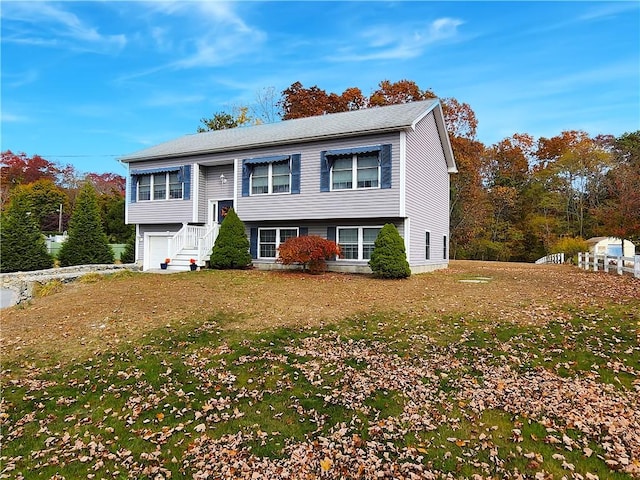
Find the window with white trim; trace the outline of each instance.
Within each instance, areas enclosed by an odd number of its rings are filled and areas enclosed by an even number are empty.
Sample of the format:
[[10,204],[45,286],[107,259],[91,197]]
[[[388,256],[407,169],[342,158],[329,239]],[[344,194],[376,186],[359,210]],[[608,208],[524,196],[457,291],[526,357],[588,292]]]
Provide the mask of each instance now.
[[382,227],[337,227],[337,242],[340,247],[341,251],[340,259],[351,260],[369,260],[373,251],[376,238]]
[[331,190],[341,190],[371,188],[379,188],[380,184],[380,166],[379,151],[374,152],[358,153],[347,156],[341,156],[335,159],[331,167]]
[[260,164],[253,166],[250,179],[251,185],[251,195],[256,195],[278,193],[289,193],[291,186],[291,180],[290,161],[283,161]]
[[427,231],[425,233],[425,259],[428,260],[430,259],[430,233],[431,232]]
[[287,227],[283,228],[258,228],[258,258],[276,258],[278,249],[280,245],[290,238],[294,238],[299,236],[299,229],[296,227]]
[[174,199],[183,199],[183,183],[180,178],[179,171],[171,171],[149,174],[137,174],[137,201],[161,200]]

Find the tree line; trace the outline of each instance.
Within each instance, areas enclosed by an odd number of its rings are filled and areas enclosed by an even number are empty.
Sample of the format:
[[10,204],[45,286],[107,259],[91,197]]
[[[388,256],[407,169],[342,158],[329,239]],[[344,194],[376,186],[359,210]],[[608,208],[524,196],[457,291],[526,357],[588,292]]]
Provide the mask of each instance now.
[[[478,120],[470,105],[451,98],[440,98],[451,143],[459,172],[451,177],[450,194],[451,258],[531,262],[549,253],[561,251],[571,253],[588,249],[584,240],[594,236],[611,236],[640,243],[640,130],[627,132],[617,137],[604,132],[593,137],[581,130],[563,131],[552,137],[535,138],[527,133],[516,133],[492,145],[485,145],[476,138]],[[264,90],[253,106],[236,107],[230,112],[218,112],[210,118],[202,118],[198,132],[269,122],[275,117],[285,120],[437,98],[432,90],[422,90],[415,82],[408,80],[393,82],[384,79],[368,97],[357,87],[346,88],[342,93],[328,93],[316,86],[306,88],[299,82],[294,83],[277,98],[272,88]]]
[[50,268],[54,265],[54,259],[47,251],[44,234],[50,234],[68,232],[68,238],[63,244],[57,256],[59,266],[114,263],[114,255],[108,243],[127,243],[127,248],[120,260],[127,262],[133,261],[134,226],[125,225],[125,178],[112,173],[79,175],[73,166],[62,167],[37,155],[30,157],[23,153],[16,154],[9,150],[2,152],[0,169],[2,218],[0,261],[0,272],[27,271]]

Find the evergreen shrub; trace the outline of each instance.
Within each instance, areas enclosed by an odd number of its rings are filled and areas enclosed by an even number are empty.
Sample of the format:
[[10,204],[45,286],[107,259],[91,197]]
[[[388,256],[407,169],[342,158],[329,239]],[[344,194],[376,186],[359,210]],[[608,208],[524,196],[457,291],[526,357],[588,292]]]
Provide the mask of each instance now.
[[30,271],[53,268],[53,259],[47,251],[45,239],[40,230],[37,218],[32,212],[33,206],[28,196],[17,192],[13,197],[2,217],[0,229],[0,272]]
[[397,229],[394,224],[386,224],[380,231],[375,241],[374,246],[369,265],[375,276],[382,278],[398,279],[399,278],[408,278],[411,274],[411,270],[406,258],[406,251],[404,242]]
[[99,264],[114,264],[114,254],[103,228],[101,216],[96,191],[90,182],[85,182],[78,195],[70,220],[67,240],[63,243],[58,255],[60,266]]
[[248,267],[251,263],[250,244],[246,235],[244,223],[240,219],[233,209],[229,209],[224,219],[221,223],[219,232],[214,245],[212,253],[210,257],[210,267],[218,269],[240,269]]

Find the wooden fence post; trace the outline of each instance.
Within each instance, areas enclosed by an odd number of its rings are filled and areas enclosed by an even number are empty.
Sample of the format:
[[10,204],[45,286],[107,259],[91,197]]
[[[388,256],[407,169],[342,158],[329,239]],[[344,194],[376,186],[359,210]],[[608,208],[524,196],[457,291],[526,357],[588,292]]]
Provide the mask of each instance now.
[[598,258],[597,254],[594,254],[593,271],[596,272],[598,271]]
[[634,258],[634,277],[636,278],[640,278],[640,255],[635,255]]

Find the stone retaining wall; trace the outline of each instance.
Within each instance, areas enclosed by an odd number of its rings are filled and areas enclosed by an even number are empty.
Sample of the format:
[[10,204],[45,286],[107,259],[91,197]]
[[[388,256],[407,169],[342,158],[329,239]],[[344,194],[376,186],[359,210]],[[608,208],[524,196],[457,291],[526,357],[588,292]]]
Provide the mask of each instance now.
[[10,290],[16,293],[17,298],[16,305],[33,297],[33,288],[35,283],[44,284],[53,280],[58,280],[64,283],[71,282],[82,276],[90,273],[103,274],[108,274],[123,270],[141,271],[141,265],[135,264],[113,264],[85,265],[47,269],[27,272],[22,272],[4,273],[0,274],[0,288]]

